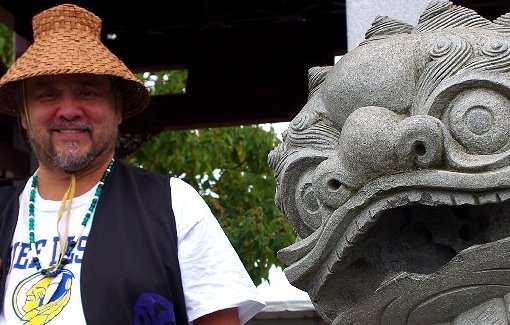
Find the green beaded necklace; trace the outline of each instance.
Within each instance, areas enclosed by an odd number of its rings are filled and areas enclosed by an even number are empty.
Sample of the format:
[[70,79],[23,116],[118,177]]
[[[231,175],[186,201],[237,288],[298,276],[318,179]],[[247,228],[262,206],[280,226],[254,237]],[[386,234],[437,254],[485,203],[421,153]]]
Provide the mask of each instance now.
[[[65,265],[69,263],[70,256],[76,244],[75,240],[68,242],[66,237],[63,244],[58,262],[50,267],[43,269],[37,254],[35,235],[35,199],[37,187],[38,177],[37,175],[32,175],[31,188],[29,196],[29,237],[30,249],[32,256],[32,260],[38,271],[45,277],[50,277],[55,278],[61,273]],[[94,197],[82,222],[82,229],[80,233],[76,238],[80,238],[91,216],[95,210],[98,201],[101,195],[104,184],[110,173],[113,167],[114,159],[112,159],[105,171],[96,189]],[[70,213],[71,207],[69,204],[68,212]],[[72,181],[74,181],[74,175]],[[71,196],[74,196],[74,192]]]

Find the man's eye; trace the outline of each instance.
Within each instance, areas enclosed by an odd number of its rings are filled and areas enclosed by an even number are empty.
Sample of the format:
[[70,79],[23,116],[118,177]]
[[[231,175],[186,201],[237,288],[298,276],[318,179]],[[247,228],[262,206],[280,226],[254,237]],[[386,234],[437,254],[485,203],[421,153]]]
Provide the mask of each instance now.
[[95,91],[91,89],[83,89],[81,92],[81,96],[87,98],[93,97],[97,97],[98,95],[97,91]]
[[56,92],[52,91],[46,91],[39,94],[38,97],[41,100],[50,100],[56,98],[58,94]]

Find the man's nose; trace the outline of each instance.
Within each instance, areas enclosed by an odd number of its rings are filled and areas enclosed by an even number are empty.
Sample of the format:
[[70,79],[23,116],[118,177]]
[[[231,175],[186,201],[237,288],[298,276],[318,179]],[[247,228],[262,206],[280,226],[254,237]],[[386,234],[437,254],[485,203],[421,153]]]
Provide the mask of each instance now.
[[57,117],[68,120],[74,120],[83,117],[84,111],[83,113],[83,108],[78,101],[70,97],[66,97],[64,98],[63,98],[60,104],[56,113]]

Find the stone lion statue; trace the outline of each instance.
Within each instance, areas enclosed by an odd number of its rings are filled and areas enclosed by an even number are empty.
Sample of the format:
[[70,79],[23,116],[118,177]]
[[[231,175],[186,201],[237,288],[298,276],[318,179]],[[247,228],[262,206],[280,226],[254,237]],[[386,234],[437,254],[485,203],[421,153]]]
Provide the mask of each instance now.
[[309,97],[306,104],[290,124],[281,144],[271,151],[267,160],[277,180],[276,204],[292,225],[297,235],[296,242],[278,252],[278,256],[286,265],[285,274],[293,285],[307,292],[320,315],[327,323],[355,325],[509,324],[510,288],[510,13],[490,21],[470,10],[445,1],[432,1],[422,14],[417,25],[413,26],[387,17],[377,17],[360,45],[346,54],[334,66],[310,68],[309,73]]

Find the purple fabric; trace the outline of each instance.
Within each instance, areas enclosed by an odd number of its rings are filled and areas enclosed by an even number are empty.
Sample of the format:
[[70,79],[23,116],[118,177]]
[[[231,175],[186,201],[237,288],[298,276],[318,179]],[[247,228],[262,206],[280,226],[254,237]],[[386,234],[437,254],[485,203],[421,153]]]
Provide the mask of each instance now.
[[146,292],[140,295],[135,304],[134,311],[134,321],[135,325],[176,325],[176,321],[175,317],[173,304],[169,300],[162,296],[155,293]]

